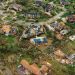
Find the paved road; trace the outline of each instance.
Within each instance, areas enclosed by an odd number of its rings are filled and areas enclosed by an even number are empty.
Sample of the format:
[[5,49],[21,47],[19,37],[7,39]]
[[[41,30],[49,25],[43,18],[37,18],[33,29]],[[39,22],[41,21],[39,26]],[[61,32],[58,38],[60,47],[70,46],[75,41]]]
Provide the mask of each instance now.
[[47,23],[51,23],[55,21],[60,18],[61,18],[61,16],[66,12],[61,12],[61,13],[51,18],[47,21],[45,22]]
[[[47,23],[45,24],[50,23],[51,23],[55,21],[61,17],[66,11],[67,10],[63,7],[61,7],[53,3],[52,3],[55,7],[59,7],[58,8],[63,10],[63,11],[59,13],[55,16],[51,18],[45,22],[39,22],[39,24],[42,24],[40,25]],[[28,22],[28,23],[24,21],[20,20],[15,22],[15,23],[19,25],[27,26],[31,24],[31,22]],[[1,5],[5,7],[7,4],[8,6],[8,3],[14,1],[12,0],[8,0],[10,1],[6,1],[6,4],[5,6],[5,2],[4,4]],[[8,14],[4,14],[4,18],[3,16],[2,20],[6,19],[5,18],[6,16],[7,18]],[[10,11],[13,12],[13,15],[16,15],[16,12],[12,10]],[[9,9],[8,8],[8,10],[9,10]],[[43,13],[44,13],[44,12],[43,11]]]
[[[57,20],[63,15],[65,15],[63,14],[67,12],[66,11],[62,11],[64,12],[61,12],[55,16],[51,18],[45,22],[44,21],[42,22],[37,23],[43,25],[44,24],[51,23]],[[15,23],[19,25],[28,26],[33,22],[27,22],[20,20],[15,22]]]
[[[55,16],[51,18],[45,22],[39,22],[39,24],[43,25],[44,24],[51,23],[55,21],[61,17],[66,11],[67,10],[63,7],[58,6],[54,4],[53,5],[57,7],[58,7],[58,8],[63,10],[63,11],[59,13]],[[27,26],[31,24],[31,22],[27,22],[20,20],[16,21],[15,23],[19,25]],[[14,11],[12,11],[15,16],[16,14],[16,12]],[[8,15],[3,15],[5,16],[1,19],[4,20],[4,18]],[[7,0],[7,5],[9,3]],[[13,0],[9,0],[11,1]]]

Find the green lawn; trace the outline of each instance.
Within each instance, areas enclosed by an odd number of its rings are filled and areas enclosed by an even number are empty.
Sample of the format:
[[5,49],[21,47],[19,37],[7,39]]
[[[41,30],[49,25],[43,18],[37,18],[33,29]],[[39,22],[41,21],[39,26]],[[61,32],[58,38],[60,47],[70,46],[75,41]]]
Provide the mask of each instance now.
[[70,55],[68,54],[72,54],[75,53],[75,41],[68,41],[70,42],[66,43],[63,49],[63,51],[64,53]]

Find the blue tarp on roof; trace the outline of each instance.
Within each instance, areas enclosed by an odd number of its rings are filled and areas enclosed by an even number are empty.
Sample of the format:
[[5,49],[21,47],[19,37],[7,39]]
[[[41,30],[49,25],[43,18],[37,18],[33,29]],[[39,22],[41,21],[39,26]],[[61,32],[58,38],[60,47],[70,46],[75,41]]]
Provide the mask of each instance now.
[[44,40],[43,43],[47,43],[47,41],[48,43],[47,38],[42,39]]
[[33,39],[35,43],[36,44],[40,44],[49,42],[47,40],[47,38],[35,38]]
[[35,43],[40,44],[42,43],[41,39],[34,39]]

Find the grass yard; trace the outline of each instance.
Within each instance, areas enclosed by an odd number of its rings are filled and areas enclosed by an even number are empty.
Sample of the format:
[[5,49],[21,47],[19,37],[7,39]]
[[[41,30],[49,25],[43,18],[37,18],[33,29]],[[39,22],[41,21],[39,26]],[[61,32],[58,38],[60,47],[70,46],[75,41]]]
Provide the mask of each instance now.
[[63,51],[64,53],[70,55],[68,54],[72,54],[75,53],[75,41],[70,41],[64,46]]

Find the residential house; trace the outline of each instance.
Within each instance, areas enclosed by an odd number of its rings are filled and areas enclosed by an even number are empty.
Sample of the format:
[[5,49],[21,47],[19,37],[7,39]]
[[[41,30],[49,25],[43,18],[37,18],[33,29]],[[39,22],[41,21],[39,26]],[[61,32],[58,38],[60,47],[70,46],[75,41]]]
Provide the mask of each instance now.
[[52,31],[61,31],[64,27],[65,26],[64,23],[60,23],[56,21],[54,22],[53,23],[49,25],[45,25],[45,27]]
[[42,75],[47,75],[46,71],[47,72],[48,71],[48,67],[46,65],[42,65],[41,69],[40,70],[40,71]]
[[56,30],[62,30],[63,27],[59,24],[61,23],[59,23],[56,21],[52,23],[51,26]]
[[47,3],[49,4],[46,4],[44,8],[45,10],[45,12],[51,12],[52,8],[53,10],[53,5],[51,3]]
[[27,28],[27,29],[23,31],[22,37],[24,38],[28,38],[34,36],[36,36],[44,33],[44,29],[42,25],[34,24],[33,24],[28,27]]
[[65,37],[63,36],[66,35],[70,30],[67,26],[66,27],[64,22],[58,22],[57,21],[53,22],[53,23],[49,25],[45,25],[45,27],[49,29],[50,31],[54,31],[55,33],[55,37],[60,40],[61,40]]
[[11,30],[11,26],[9,25],[2,25],[2,28],[1,29],[3,33],[7,36],[9,35]]
[[60,0],[60,4],[63,5],[69,5],[71,3],[68,1],[64,0]]
[[61,19],[65,24],[67,22],[66,18],[61,18]]
[[41,17],[39,16],[41,15],[37,12],[27,12],[29,13],[25,13],[25,17],[30,18],[28,19],[33,19]]
[[59,63],[64,64],[73,64],[73,62],[68,59],[63,59],[59,61],[61,62]]
[[35,4],[38,6],[42,6],[43,0],[35,0]]
[[60,58],[64,58],[65,56],[65,54],[59,49],[57,49],[54,53],[54,55]]
[[72,54],[68,56],[68,59],[74,62],[75,62],[75,54]]
[[67,21],[71,23],[75,23],[75,15],[71,15],[67,17]]
[[22,11],[22,6],[19,4],[13,3],[15,4],[12,4],[8,7],[11,9],[13,9],[17,11]]
[[30,75],[31,74],[29,70],[28,70],[30,66],[28,62],[25,60],[23,60],[19,63],[22,64],[18,66],[17,70],[20,75]]
[[37,75],[46,75],[47,73],[47,72],[51,66],[49,63],[43,64],[41,68],[38,67],[37,64],[33,63],[34,64],[28,64],[30,63],[26,60],[21,60],[20,64],[22,65],[19,65],[17,70],[20,75],[32,75],[30,74]]
[[64,22],[57,22],[57,21],[51,24],[51,26],[57,30],[55,31],[59,31],[62,35],[63,33],[63,35],[68,33],[69,32],[69,28],[67,26],[66,27]]
[[47,44],[48,42],[47,38],[45,37],[38,37],[30,39],[30,42],[34,44],[35,45]]
[[55,58],[57,61],[63,64],[72,64],[73,62],[67,58],[67,57],[59,48],[58,50],[54,52]]
[[9,25],[2,25],[1,30],[1,32],[7,36],[10,35],[14,35],[18,32],[17,31],[16,27]]
[[56,33],[55,36],[58,40],[61,40],[65,37],[59,33]]
[[67,34],[69,31],[70,30],[64,29],[60,31],[60,34],[63,35]]

